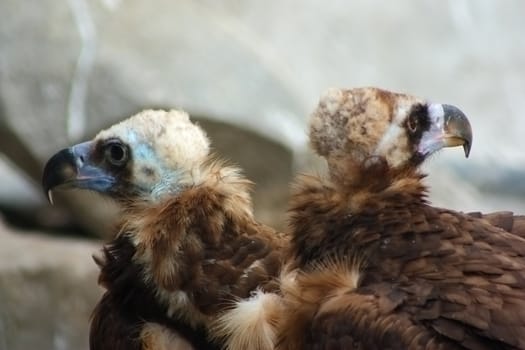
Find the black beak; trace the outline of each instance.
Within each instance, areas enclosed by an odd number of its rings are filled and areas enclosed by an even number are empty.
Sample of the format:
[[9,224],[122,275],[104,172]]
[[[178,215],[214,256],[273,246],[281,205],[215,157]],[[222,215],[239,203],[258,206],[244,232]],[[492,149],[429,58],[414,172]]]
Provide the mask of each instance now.
[[75,159],[71,149],[67,148],[60,151],[51,157],[45,166],[42,181],[42,185],[45,193],[49,201],[53,204],[52,195],[52,189],[69,182],[76,177],[77,169]]
[[469,155],[472,143],[472,131],[470,123],[464,113],[455,106],[443,104],[444,118],[444,132],[443,139],[445,147],[463,146],[465,156],[468,157]]
[[52,190],[59,187],[68,187],[88,189],[103,192],[109,188],[114,182],[114,178],[95,165],[91,164],[91,156],[94,146],[93,142],[85,142],[60,151],[51,157],[45,166],[42,179],[42,183],[43,189],[49,201],[52,203]]

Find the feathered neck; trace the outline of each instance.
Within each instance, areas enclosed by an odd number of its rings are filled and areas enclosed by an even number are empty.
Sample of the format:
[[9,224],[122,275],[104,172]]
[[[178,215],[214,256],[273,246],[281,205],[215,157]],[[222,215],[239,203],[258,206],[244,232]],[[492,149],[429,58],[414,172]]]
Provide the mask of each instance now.
[[[426,188],[421,181],[424,176],[416,169],[407,168],[403,169],[390,169],[381,162],[372,161],[367,163],[366,167],[339,163],[337,168],[331,167],[328,175],[324,177],[309,175],[299,176],[296,180],[291,194],[289,223],[292,230],[291,235],[292,243],[290,247],[289,256],[299,265],[316,263],[320,259],[326,259],[327,250],[338,251],[341,241],[353,240],[355,222],[375,222],[381,214],[385,208],[394,207],[409,203],[416,205],[426,203]],[[350,250],[341,254],[348,256],[360,253],[356,250],[353,254]],[[351,250],[357,248],[350,244]],[[346,232],[343,237],[340,232]]]
[[192,182],[188,182],[182,191],[159,202],[138,201],[124,210],[119,234],[128,236],[137,250],[134,258],[136,262],[146,266],[147,279],[152,278],[156,284],[171,289],[178,288],[196,274],[191,274],[190,269],[196,268],[205,260],[218,253],[224,243],[238,238],[231,226],[248,227],[254,224],[250,192],[252,183],[241,175],[236,167],[227,167],[218,162],[208,162],[192,172]]
[[333,159],[328,161],[329,175],[327,179],[320,179],[323,184],[323,190],[333,191],[338,194],[334,200],[346,210],[348,214],[356,215],[363,211],[379,210],[404,198],[414,201],[426,202],[427,189],[422,180],[426,175],[422,174],[417,167],[409,165],[395,168],[389,167],[385,159],[378,156],[374,156],[359,162],[353,162],[343,159]]
[[148,199],[137,198],[126,201],[122,207],[123,216],[128,217],[132,217],[141,216],[149,210],[156,210],[170,206],[170,203],[177,202],[178,198],[185,197],[201,188],[226,198],[235,199],[237,204],[244,214],[252,217],[253,207],[250,194],[252,190],[253,183],[244,177],[241,170],[234,166],[228,166],[222,161],[212,158],[194,167],[178,177],[177,192],[167,192],[165,196],[156,201],[152,201]]
[[151,285],[159,302],[167,307],[168,316],[179,314],[191,325],[205,324],[210,321],[209,317],[229,305],[227,301],[233,298],[247,298],[255,288],[271,288],[272,279],[280,269],[280,254],[282,238],[269,228],[256,222],[253,215],[250,194],[251,182],[245,179],[235,167],[228,167],[216,162],[210,162],[195,170],[183,190],[159,202],[139,202],[127,207],[122,216],[123,223],[118,236],[130,241],[135,251],[131,261],[141,268],[143,282]]

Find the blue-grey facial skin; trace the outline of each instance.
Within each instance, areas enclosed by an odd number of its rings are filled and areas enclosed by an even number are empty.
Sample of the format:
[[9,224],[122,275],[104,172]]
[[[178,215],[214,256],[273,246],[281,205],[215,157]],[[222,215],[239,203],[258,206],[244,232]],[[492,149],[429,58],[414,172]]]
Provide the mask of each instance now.
[[47,196],[54,188],[63,187],[72,187],[90,190],[102,193],[106,193],[115,185],[115,178],[104,169],[97,165],[92,163],[91,155],[94,145],[92,141],[82,143],[60,151],[50,158],[45,167],[42,180],[43,188]]
[[199,168],[209,157],[209,141],[202,129],[191,122],[187,113],[180,111],[144,110],[98,133],[91,141],[79,144],[59,152],[49,160],[44,172],[43,183],[44,190],[48,195],[53,188],[62,187],[79,188],[98,192],[125,205],[132,201],[158,201],[167,196],[175,195],[184,188],[194,185],[194,175],[199,174]]
[[[52,189],[59,188],[76,188],[94,191],[111,197],[117,200],[136,197],[156,199],[167,193],[174,193],[178,191],[178,180],[181,175],[179,170],[166,168],[148,143],[139,142],[133,131],[131,131],[126,135],[128,140],[134,141],[133,148],[128,148],[126,162],[122,167],[113,165],[105,158],[103,142],[99,141],[91,141],[82,143],[60,151],[49,160],[45,167],[42,183],[45,192],[50,199]],[[128,166],[137,165],[137,172],[133,173]]]
[[115,183],[115,178],[105,170],[98,166],[93,164],[90,155],[92,152],[93,146],[93,142],[89,141],[74,146],[70,148],[72,154],[77,168],[77,177],[73,180],[75,187],[96,191],[102,193],[106,193]]

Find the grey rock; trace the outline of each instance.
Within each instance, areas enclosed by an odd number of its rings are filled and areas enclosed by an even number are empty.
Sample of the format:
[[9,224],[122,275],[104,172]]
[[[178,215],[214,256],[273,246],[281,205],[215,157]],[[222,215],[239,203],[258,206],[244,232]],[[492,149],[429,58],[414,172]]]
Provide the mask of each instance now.
[[0,349],[11,350],[44,349],[87,349],[88,324],[90,314],[101,294],[101,289],[96,285],[98,269],[90,256],[99,249],[99,245],[86,241],[48,237],[37,233],[13,231],[1,223],[0,230],[0,301]]

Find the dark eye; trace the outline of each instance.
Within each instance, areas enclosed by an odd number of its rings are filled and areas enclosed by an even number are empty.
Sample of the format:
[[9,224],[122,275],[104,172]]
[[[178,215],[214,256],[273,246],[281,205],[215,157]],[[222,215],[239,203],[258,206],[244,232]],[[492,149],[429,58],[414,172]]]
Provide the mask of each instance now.
[[115,166],[122,167],[127,163],[128,159],[128,148],[119,141],[109,141],[105,146],[104,154],[107,161],[111,164]]
[[418,104],[413,107],[406,122],[406,126],[408,130],[412,135],[419,134],[428,128],[428,110],[427,105],[423,104]]
[[410,132],[415,133],[419,126],[419,117],[418,115],[413,113],[413,114],[410,115],[408,119],[407,125]]

